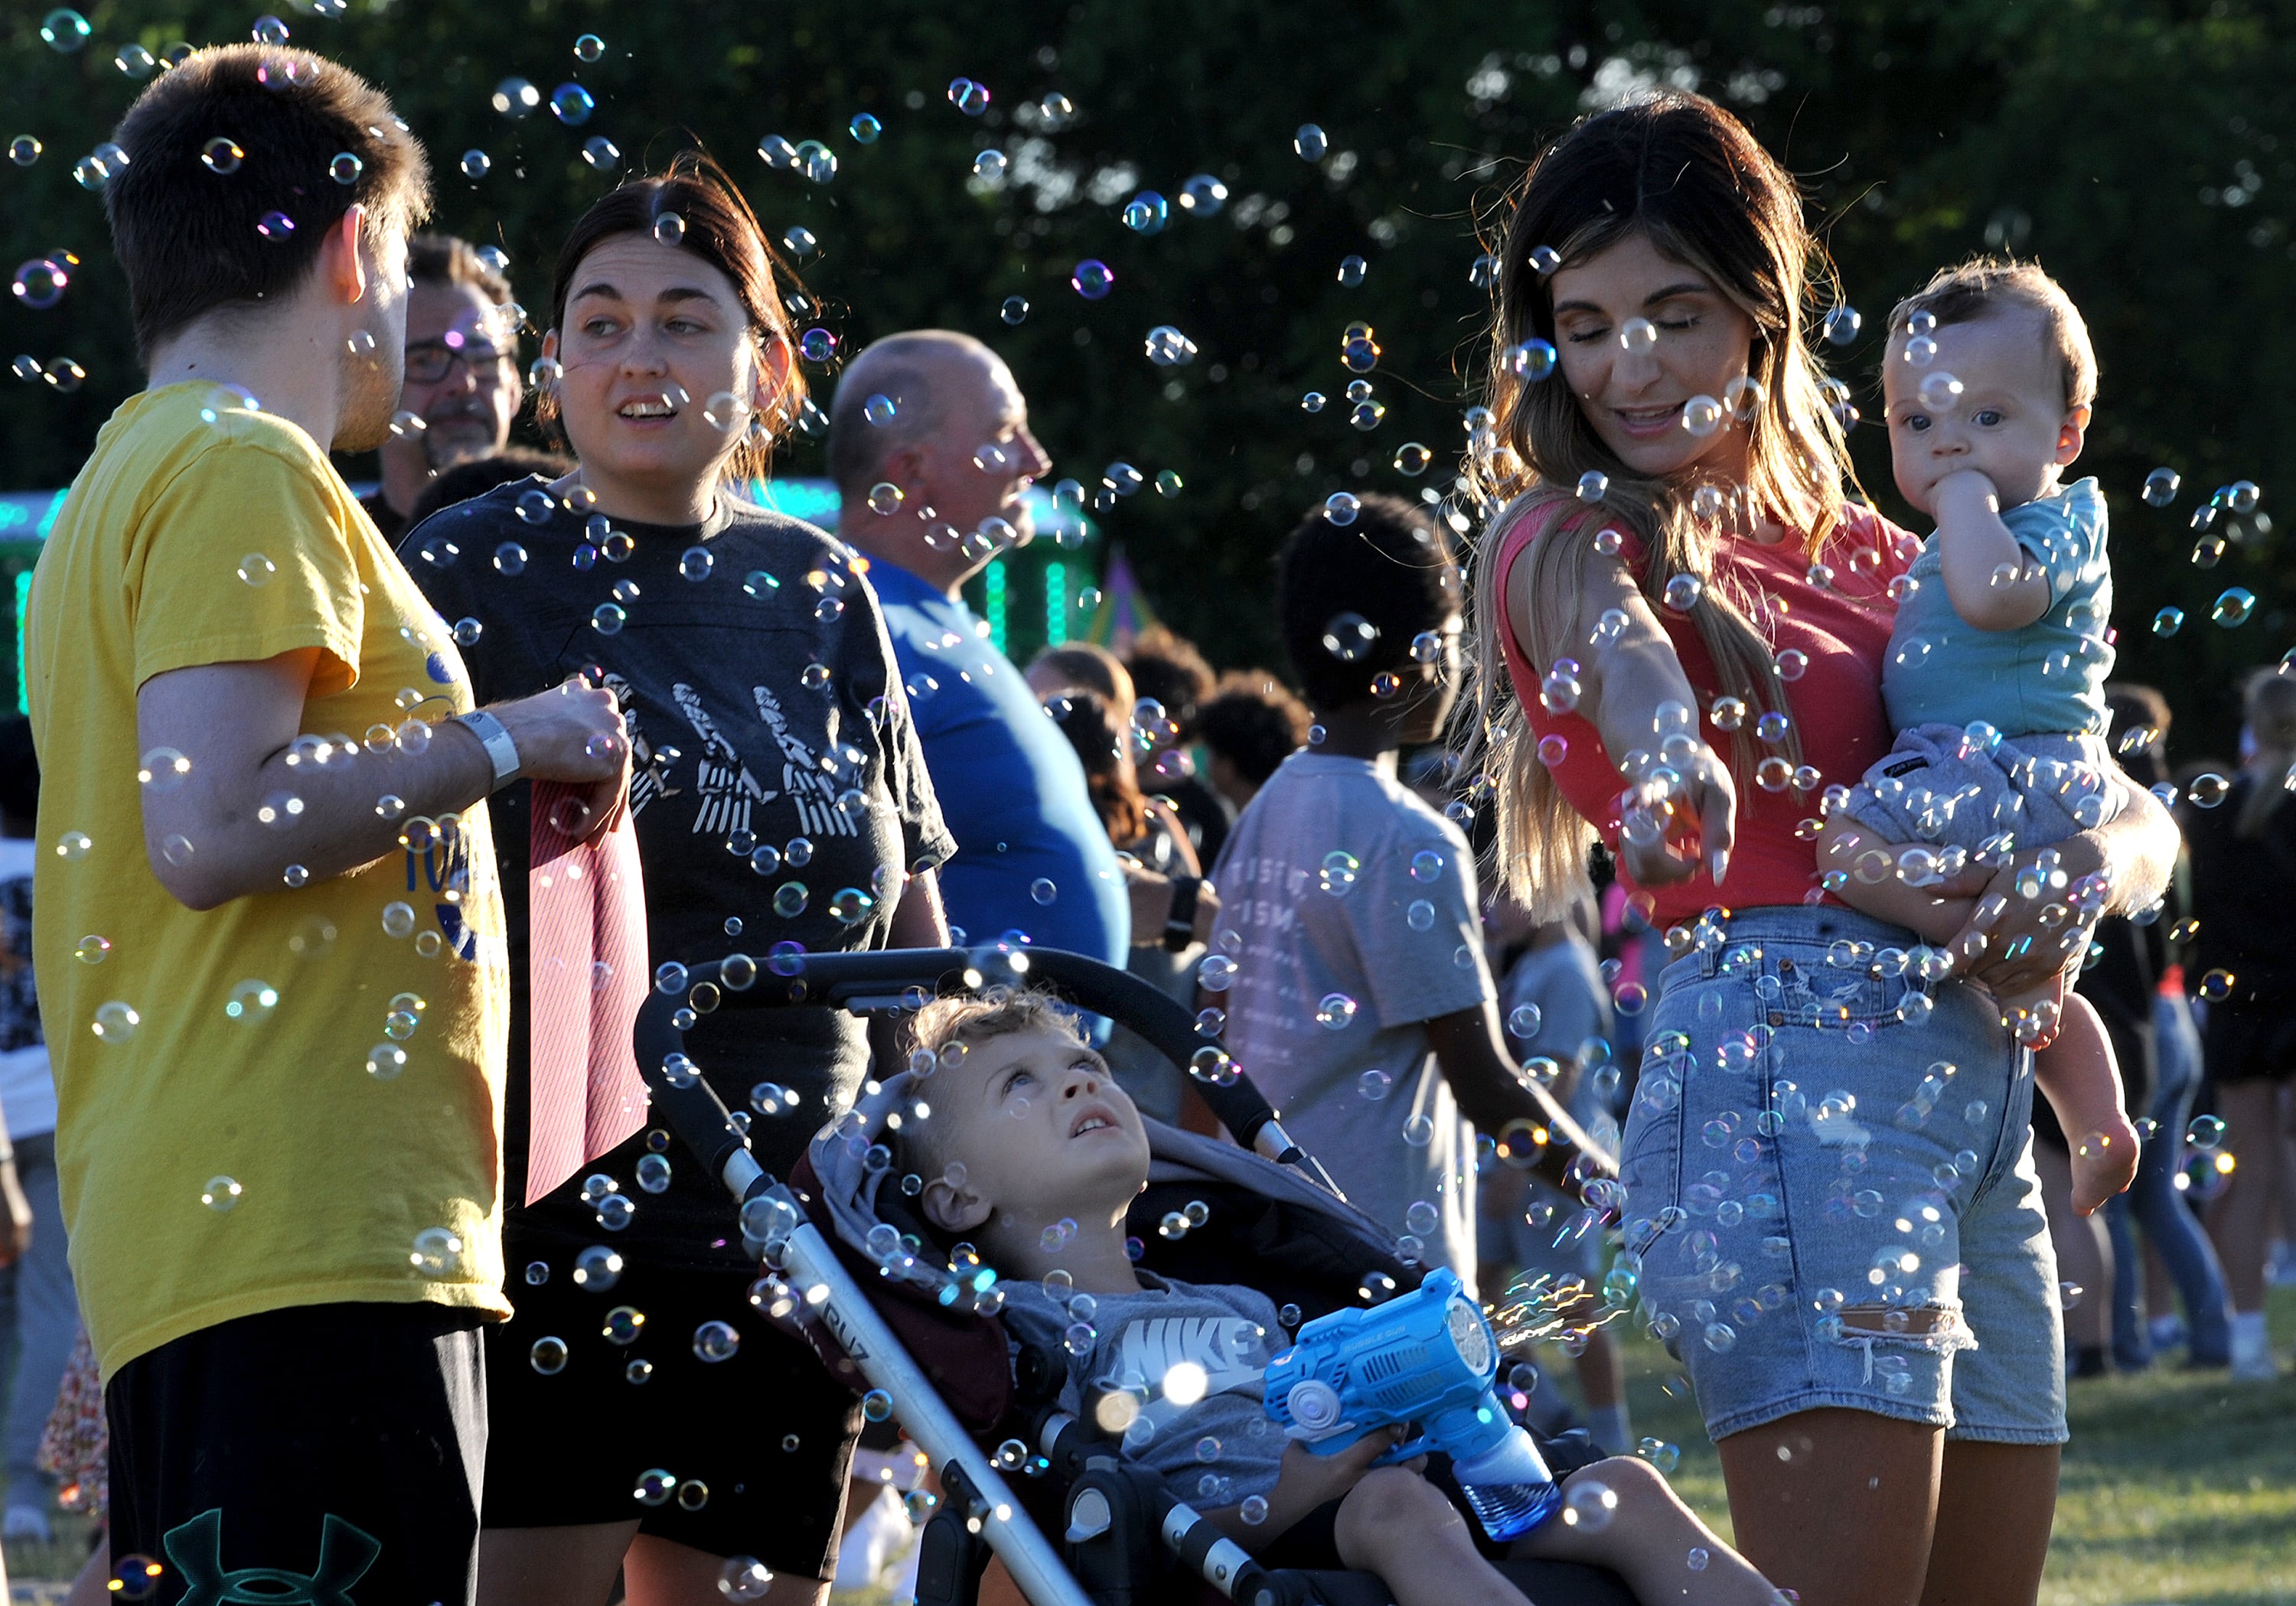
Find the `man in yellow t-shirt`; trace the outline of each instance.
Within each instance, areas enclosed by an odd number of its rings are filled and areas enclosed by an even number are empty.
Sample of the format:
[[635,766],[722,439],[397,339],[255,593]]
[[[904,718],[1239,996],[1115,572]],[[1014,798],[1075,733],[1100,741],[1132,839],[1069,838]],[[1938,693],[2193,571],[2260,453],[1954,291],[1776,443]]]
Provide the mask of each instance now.
[[485,1415],[480,1322],[508,1312],[501,1290],[498,1142],[507,1007],[500,905],[485,797],[518,774],[587,785],[603,824],[627,780],[627,741],[610,695],[581,685],[475,712],[456,644],[329,463],[326,447],[372,448],[397,405],[406,313],[406,230],[428,210],[427,162],[381,94],[335,64],[298,51],[243,45],[197,52],[141,94],[116,134],[127,155],[105,197],[152,382],[105,424],[40,560],[27,627],[27,679],[43,768],[34,945],[59,1094],[58,1161],[76,1280],[104,1376],[112,1446],[111,1553],[160,1568],[155,1602],[245,1598],[241,1583],[295,1598],[420,1602],[472,1600]]

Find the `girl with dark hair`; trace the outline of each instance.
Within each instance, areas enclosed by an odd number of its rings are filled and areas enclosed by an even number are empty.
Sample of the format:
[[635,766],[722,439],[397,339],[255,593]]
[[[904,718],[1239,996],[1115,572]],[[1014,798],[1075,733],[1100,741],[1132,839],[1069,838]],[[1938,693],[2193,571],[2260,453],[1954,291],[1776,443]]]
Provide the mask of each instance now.
[[[770,250],[738,192],[706,160],[682,156],[664,175],[623,184],[577,223],[559,258],[539,400],[578,463],[559,480],[518,479],[439,513],[406,538],[408,564],[463,642],[473,681],[491,697],[585,673],[615,691],[629,725],[636,761],[629,800],[644,867],[652,965],[751,953],[946,945],[934,869],[950,852],[873,592],[822,532],[738,500],[728,483],[758,472],[803,397]],[[489,1432],[480,1600],[495,1606],[607,1599],[619,1569],[633,1606],[709,1606],[748,1589],[758,1566],[775,1575],[766,1601],[818,1602],[826,1593],[858,1414],[804,1346],[768,1324],[745,1298],[757,1267],[743,1257],[718,1186],[659,1129],[643,1131],[543,1197],[528,1202],[529,796],[517,784],[495,796],[514,991],[505,1157],[511,1322],[488,1331]],[[866,1069],[861,1024],[832,1011],[700,1019],[688,1046],[731,1109],[745,1110],[759,1160],[781,1174]]]
[[[1551,917],[1587,888],[1586,850],[1599,835],[1618,856],[1620,879],[1673,955],[1649,1009],[1649,1051],[1620,1149],[1625,1255],[1660,1336],[1684,1358],[1720,1450],[1738,1542],[1764,1573],[1808,1602],[2030,1602],[2038,1587],[2065,1426],[2056,1276],[2029,1147],[2029,1061],[1973,980],[2005,996],[2048,977],[2086,949],[2086,929],[2056,901],[2015,896],[2036,856],[1940,882],[1939,897],[1984,895],[1970,928],[1908,931],[1841,906],[1820,884],[1811,846],[1824,788],[1851,784],[1890,746],[1880,675],[1911,538],[1844,496],[1846,391],[1830,392],[1809,336],[1829,274],[1791,178],[1734,119],[1704,98],[1671,92],[1586,118],[1537,159],[1514,195],[1499,259],[1487,422],[1474,438],[1475,475],[1493,515],[1472,588],[1479,663],[1468,742],[1496,814],[1497,874],[1520,902]],[[2067,883],[2101,876],[2106,913],[2144,906],[2166,882],[2177,838],[2155,800],[2135,788],[2120,819],[2057,846]]]
[[[1132,685],[1125,666],[1101,651],[1107,663],[1096,664],[1084,650],[1072,648],[1040,655],[1029,672],[1032,680],[1054,687],[1045,694],[1045,708],[1079,757],[1092,803],[1113,848],[1160,876],[1201,877],[1202,867],[1180,815],[1166,798],[1143,794],[1136,757],[1145,744],[1137,722],[1126,717]],[[1180,1120],[1185,1104],[1183,1077],[1166,1056],[1132,1029],[1118,1023],[1103,1055],[1121,1086],[1147,1113],[1171,1123]],[[1193,1002],[1196,970],[1206,950],[1193,942],[1176,950],[1165,945],[1136,945],[1128,951],[1128,970],[1179,1001]],[[1085,679],[1111,678],[1114,700]]]

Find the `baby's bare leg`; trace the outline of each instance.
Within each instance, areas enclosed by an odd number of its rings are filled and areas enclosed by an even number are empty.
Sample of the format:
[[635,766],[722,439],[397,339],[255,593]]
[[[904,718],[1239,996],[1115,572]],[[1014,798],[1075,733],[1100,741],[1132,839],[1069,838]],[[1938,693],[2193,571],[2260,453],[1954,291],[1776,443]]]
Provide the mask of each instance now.
[[1345,1496],[1337,1513],[1336,1536],[1341,1559],[1349,1569],[1375,1572],[1386,1585],[1398,1606],[1528,1606],[1524,1596],[1481,1557],[1459,1511],[1419,1473],[1400,1465],[1371,1470]]
[[[1516,1543],[1513,1553],[1520,1556],[1583,1562],[1607,1568],[1620,1576],[1645,1606],[1665,1602],[1695,1601],[1701,1606],[1772,1606],[1777,1593],[1751,1564],[1702,1523],[1652,1467],[1636,1458],[1618,1456],[1573,1473],[1566,1487],[1578,1494],[1578,1501]],[[1617,1502],[1591,1503],[1583,1490],[1593,1482],[1607,1487]],[[1608,1509],[1608,1521],[1590,1520],[1590,1509]]]
[[2075,992],[2064,996],[2060,1028],[2054,1042],[2034,1055],[2036,1081],[2049,1101],[2071,1150],[2074,1209],[2088,1216],[2131,1184],[2139,1163],[2139,1137],[2122,1107],[2121,1086],[2110,1039],[2092,1004]]

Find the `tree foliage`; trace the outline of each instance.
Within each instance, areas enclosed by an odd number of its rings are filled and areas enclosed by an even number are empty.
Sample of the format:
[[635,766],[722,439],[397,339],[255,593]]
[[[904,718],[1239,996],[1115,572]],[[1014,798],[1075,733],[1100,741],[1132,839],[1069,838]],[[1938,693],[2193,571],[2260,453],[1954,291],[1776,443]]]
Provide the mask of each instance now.
[[[570,220],[612,181],[581,159],[586,138],[612,139],[625,176],[698,140],[739,178],[771,233],[809,229],[819,250],[793,263],[845,353],[892,329],[933,324],[980,334],[1012,360],[1060,473],[1095,485],[1111,461],[1182,475],[1184,491],[1126,497],[1104,516],[1161,611],[1224,662],[1268,659],[1271,556],[1291,522],[1335,488],[1448,486],[1475,385],[1487,294],[1470,282],[1475,229],[1527,159],[1585,105],[1652,81],[1692,84],[1734,107],[1804,180],[1868,336],[1831,357],[1870,406],[1882,313],[1938,265],[1988,247],[2037,256],[2069,286],[2095,335],[2104,382],[2088,457],[2113,499],[2121,644],[2127,672],[2162,682],[2219,749],[2230,740],[2223,687],[2236,667],[2278,659],[2296,589],[2268,520],[2292,424],[2288,194],[2296,189],[2296,41],[2254,0],[1862,0],[1833,5],[1362,0],[1342,6],[1199,0],[960,8],[919,0],[794,9],[706,0],[664,5],[579,0],[350,0],[345,15],[283,12],[297,43],[338,57],[383,86],[434,154],[439,225],[504,246],[527,306],[546,308],[548,262]],[[0,248],[10,263],[70,248],[86,266],[57,308],[0,312],[10,351],[78,359],[90,377],[75,395],[35,383],[0,389],[0,481],[19,488],[63,484],[139,375],[99,204],[71,176],[135,93],[114,52],[247,37],[250,16],[225,4],[102,0],[86,48],[62,54],[41,43],[38,4],[0,22],[0,80],[10,120],[46,147],[33,167],[0,168]],[[2216,569],[2194,568],[2190,516],[2216,487],[2244,478],[2265,487],[2264,517],[2218,526],[2236,537]],[[597,110],[582,126],[497,114],[489,96],[508,78],[586,86]],[[1350,427],[1341,332],[1358,318],[1376,331],[1378,428]],[[838,162],[828,183],[768,168],[757,152],[765,135],[823,141]],[[1199,348],[1192,365],[1160,369],[1143,355],[1147,330],[1169,323]],[[1865,486],[1900,515],[1878,430],[1857,438]],[[2213,596],[2236,584],[2259,595],[2254,620],[2235,631],[2206,622]],[[1160,234],[1134,234],[1119,215],[1143,188],[1171,203]],[[1180,209],[1183,181],[1204,172],[1227,186],[1217,217]],[[2164,512],[2135,496],[2157,464],[2179,469],[2185,492]],[[1085,258],[1114,269],[1113,293],[1087,302],[1068,283]],[[965,117],[946,93],[959,75],[988,86],[988,110]],[[1393,466],[1406,441],[1430,447],[1435,466],[1414,479]],[[1326,130],[1330,152],[1312,164],[1292,148],[1301,123]],[[1010,164],[1000,185],[972,180],[974,156],[996,148]],[[2173,640],[2150,634],[2154,610],[2176,605],[2193,619]],[[1036,103],[1056,92],[1074,102],[1073,120],[1048,128]],[[818,444],[799,444],[784,466],[818,472]],[[477,183],[457,168],[470,148],[493,160]],[[847,131],[863,111],[883,125],[873,144]],[[586,31],[607,43],[595,64],[572,52]],[[1339,282],[1348,255],[1366,258],[1360,286]],[[1015,294],[1031,305],[1017,326],[999,314]]]

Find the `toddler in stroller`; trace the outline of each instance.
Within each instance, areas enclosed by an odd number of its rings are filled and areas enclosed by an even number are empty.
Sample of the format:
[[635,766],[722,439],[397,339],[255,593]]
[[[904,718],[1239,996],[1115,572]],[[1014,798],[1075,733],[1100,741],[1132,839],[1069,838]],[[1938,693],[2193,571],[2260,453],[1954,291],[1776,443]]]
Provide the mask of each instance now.
[[[914,1208],[961,1260],[974,1254],[998,1271],[1007,1331],[1068,1363],[1062,1405],[1111,1434],[1267,1567],[1354,1569],[1378,1574],[1400,1606],[1520,1605],[1527,1598],[1484,1554],[1491,1548],[1421,1461],[1374,1466],[1397,1442],[1390,1433],[1371,1433],[1335,1455],[1312,1454],[1267,1419],[1260,1376],[1300,1315],[1250,1286],[1169,1280],[1139,1265],[1146,1246],[1128,1236],[1127,1217],[1151,1181],[1151,1140],[1139,1113],[1067,1016],[1039,993],[1004,991],[928,1003],[912,1022],[915,1062],[932,1074],[911,1086],[911,1109],[897,1132],[900,1168],[922,1181]],[[1757,1572],[1700,1521],[1646,1463],[1616,1457],[1568,1472],[1562,1512],[1496,1553],[1591,1563],[1611,1569],[1644,1602],[1689,1600],[1766,1606],[1778,1597]]]

